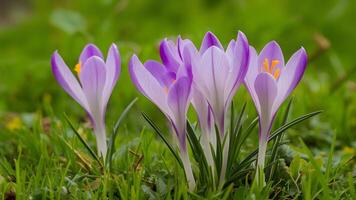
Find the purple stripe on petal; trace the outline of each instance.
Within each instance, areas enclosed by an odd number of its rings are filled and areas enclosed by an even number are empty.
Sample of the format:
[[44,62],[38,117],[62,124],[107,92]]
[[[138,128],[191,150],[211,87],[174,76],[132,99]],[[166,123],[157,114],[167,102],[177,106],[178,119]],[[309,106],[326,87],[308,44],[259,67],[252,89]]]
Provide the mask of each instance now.
[[86,45],[82,51],[80,56],[79,61],[82,65],[87,61],[87,59],[93,56],[95,56],[99,57],[103,59],[103,56],[100,50],[93,44],[89,44],[87,45]]
[[78,81],[67,66],[57,51],[52,55],[51,59],[52,71],[55,77],[58,82],[66,92],[80,104],[84,109],[88,111],[89,107],[82,89]]
[[209,31],[209,32],[206,33],[203,39],[200,49],[200,53],[202,54],[209,48],[213,46],[215,46],[220,49],[223,50],[223,47],[218,39],[213,33]]

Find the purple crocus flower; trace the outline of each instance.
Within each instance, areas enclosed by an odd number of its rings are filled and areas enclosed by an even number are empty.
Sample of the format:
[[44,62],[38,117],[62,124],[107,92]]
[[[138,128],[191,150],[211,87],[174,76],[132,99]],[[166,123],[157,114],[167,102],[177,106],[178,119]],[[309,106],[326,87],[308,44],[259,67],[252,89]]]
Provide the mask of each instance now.
[[224,136],[225,130],[225,115],[233,97],[244,78],[247,71],[247,67],[249,54],[248,42],[246,36],[241,32],[238,33],[237,41],[232,40],[225,51],[221,44],[214,34],[208,31],[204,38],[200,50],[192,56],[192,69],[194,84],[196,87],[207,100],[213,114],[215,122],[221,135]]
[[258,56],[254,47],[250,47],[250,56],[249,69],[246,75],[244,82],[252,98],[259,116],[259,148],[257,165],[259,169],[257,170],[256,177],[259,177],[259,171],[263,171],[266,151],[269,134],[277,111],[281,105],[298,84],[302,77],[306,68],[307,62],[307,55],[304,48],[299,49],[289,60],[285,66],[283,55],[280,46],[274,41],[267,43]]
[[105,115],[107,104],[120,73],[120,56],[117,48],[115,44],[112,44],[109,50],[106,61],[105,62],[101,52],[94,44],[88,44],[83,50],[80,56],[79,61],[74,70],[77,72],[78,80],[73,74],[57,51],[52,55],[51,62],[52,70],[55,77],[64,90],[82,106],[88,114],[93,125],[96,138],[98,153],[100,155],[105,159],[107,148],[106,138]]
[[[181,67],[186,73],[191,74],[191,56],[198,51],[197,50],[193,43],[187,39],[182,40],[179,36],[176,43],[170,40],[165,39],[161,42],[160,47],[160,53],[161,59],[169,72],[177,73]],[[194,84],[192,86],[191,98],[191,102],[193,106],[197,113],[200,126],[202,132],[201,141],[204,152],[210,166],[212,167],[214,163],[211,151],[210,143],[216,144],[212,141],[215,135],[211,133],[214,121],[213,120],[212,112],[207,100]]]
[[165,65],[153,60],[150,60],[142,64],[135,54],[131,59],[129,65],[129,71],[133,82],[140,92],[153,102],[164,113],[171,123],[173,131],[176,137],[180,154],[190,190],[195,189],[195,182],[188,154],[186,140],[186,115],[189,105],[191,97],[191,90],[192,78],[190,74],[182,67],[175,69],[176,63],[167,64],[164,60]]
[[[232,40],[225,51],[218,39],[213,33],[207,32],[203,40],[199,52],[189,40],[182,41],[178,39],[177,45],[170,41],[161,44],[161,57],[163,61],[173,71],[179,69],[183,62],[188,71],[193,75],[192,103],[198,115],[200,125],[203,132],[201,141],[205,154],[210,166],[214,164],[210,147],[210,144],[216,145],[216,140],[213,127],[214,122],[216,123],[222,140],[225,132],[224,126],[226,112],[237,89],[241,83],[247,71],[249,45],[245,36],[242,32],[238,33],[237,41]],[[220,174],[220,184],[222,184],[225,177],[227,158],[228,142],[225,142],[223,164]]]

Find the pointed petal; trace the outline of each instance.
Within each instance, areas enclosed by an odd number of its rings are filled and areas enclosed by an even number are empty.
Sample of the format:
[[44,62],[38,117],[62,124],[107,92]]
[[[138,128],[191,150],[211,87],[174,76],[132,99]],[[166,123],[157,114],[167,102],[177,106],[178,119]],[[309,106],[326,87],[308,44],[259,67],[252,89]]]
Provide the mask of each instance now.
[[160,108],[162,112],[166,114],[166,115],[170,115],[170,111],[167,104],[167,95],[165,92],[165,88],[160,85],[159,80],[156,79],[144,66],[139,60],[136,55],[133,55],[129,63],[129,70],[131,78],[134,84],[143,95],[144,95]]
[[92,56],[84,64],[83,68],[80,74],[80,79],[82,84],[83,90],[88,102],[90,110],[90,113],[95,121],[101,119],[98,117],[104,117],[104,110],[101,109],[106,107],[106,102],[102,102],[102,95],[106,80],[106,69],[105,64],[102,59],[96,56]]
[[177,132],[176,133],[182,147],[185,148],[185,140],[186,114],[189,104],[190,100],[191,82],[188,77],[182,77],[176,81],[169,90],[168,93],[168,97],[167,101],[168,105],[172,112],[173,116],[169,116],[172,120]]
[[234,46],[230,71],[225,93],[225,97],[226,107],[230,104],[231,100],[232,99],[241,83],[244,79],[246,75],[248,67],[249,53],[249,47],[247,39],[245,35],[241,32],[240,33],[239,31],[237,40]]
[[193,67],[192,67],[194,82],[197,87],[207,99],[212,109],[214,116],[215,121],[219,124],[220,132],[223,132],[224,126],[225,100],[225,89],[230,70],[229,61],[224,51],[214,46],[206,50],[202,56],[193,62]]
[[144,63],[145,68],[152,74],[161,85],[163,87],[169,87],[175,79],[176,77],[174,73],[167,71],[167,69],[160,63],[154,60],[149,60]]
[[258,66],[261,70],[264,65],[265,59],[268,59],[269,63],[270,66],[272,61],[273,60],[278,60],[279,62],[279,63],[275,65],[275,69],[278,68],[282,68],[284,65],[284,59],[282,51],[280,47],[277,42],[273,41],[272,41],[265,45],[265,46],[260,53],[258,61]]
[[176,72],[177,71],[180,64],[181,60],[179,56],[178,49],[176,45],[171,41],[165,39],[165,40],[162,41],[160,45],[160,55],[162,62],[167,68],[168,70],[172,72]]
[[87,45],[86,45],[82,51],[80,56],[79,61],[82,65],[87,61],[87,59],[93,56],[97,56],[101,58],[103,58],[103,56],[100,50],[93,44],[89,44]]
[[274,110],[277,110],[279,107],[288,96],[295,88],[301,79],[305,71],[307,64],[307,56],[306,52],[304,48],[302,48],[292,55],[285,67],[282,69],[280,77],[278,81],[278,92],[279,90],[278,101],[274,106]]
[[192,86],[192,99],[191,101],[194,108],[198,116],[199,123],[203,134],[209,134],[210,132],[211,126],[211,120],[209,114],[210,113],[209,109],[209,105],[206,99],[200,91],[194,86]]
[[244,83],[248,91],[251,96],[256,108],[257,112],[261,113],[260,106],[260,105],[257,94],[256,93],[254,85],[258,74],[259,74],[258,60],[258,56],[256,50],[251,46],[250,45],[249,52],[249,64],[248,68],[244,81]]
[[106,80],[105,87],[103,93],[103,101],[107,103],[109,98],[110,98],[112,91],[119,77],[121,70],[121,60],[119,52],[116,45],[112,44],[109,50],[105,65],[106,69]]
[[200,53],[203,54],[206,50],[212,46],[216,46],[218,48],[223,50],[223,47],[218,39],[213,33],[209,31],[209,32],[206,33],[203,39],[200,49]]
[[254,85],[255,90],[260,103],[260,109],[259,115],[260,119],[261,133],[265,135],[268,134],[271,127],[271,124],[273,119],[274,113],[272,113],[272,107],[275,102],[278,93],[277,88],[277,84],[275,80],[270,74],[264,72],[259,74],[256,78]]
[[86,98],[80,85],[78,81],[67,66],[57,51],[52,55],[51,59],[52,71],[55,77],[58,82],[67,93],[73,98],[88,112],[88,105],[86,99]]

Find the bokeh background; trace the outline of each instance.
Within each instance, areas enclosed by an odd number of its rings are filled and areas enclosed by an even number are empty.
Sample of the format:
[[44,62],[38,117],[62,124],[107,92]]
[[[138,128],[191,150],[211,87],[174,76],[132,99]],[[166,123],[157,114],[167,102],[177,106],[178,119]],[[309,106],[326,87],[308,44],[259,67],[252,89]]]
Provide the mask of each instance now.
[[[53,1],[39,0],[0,0],[0,123],[2,129],[15,129],[20,124],[30,125],[35,113],[40,113],[44,116],[56,116],[62,119],[64,111],[72,116],[81,117],[84,121],[85,114],[78,104],[67,95],[56,82],[51,72],[50,59],[52,53],[57,49],[70,67],[75,66],[82,48],[88,43],[94,43],[106,53],[111,43],[116,43],[119,47],[122,59],[122,74],[111,98],[107,116],[107,125],[111,127],[126,105],[137,95],[140,99],[125,121],[126,134],[138,134],[145,124],[140,114],[141,110],[150,114],[155,120],[164,122],[164,118],[157,108],[136,91],[128,75],[127,64],[133,53],[137,53],[141,60],[159,58],[158,49],[159,41],[167,37],[173,39],[180,35],[185,38],[190,38],[199,46],[206,31],[213,31],[225,46],[235,37],[239,29],[247,35],[249,42],[259,50],[270,40],[275,40],[282,46],[286,60],[303,45],[307,50],[310,60],[305,76],[293,94],[294,98],[293,117],[303,114],[322,109],[324,113],[290,132],[291,137],[301,137],[311,146],[316,146],[320,149],[328,148],[334,134],[338,135],[336,149],[348,151],[356,148],[356,33],[356,24],[355,20],[356,0],[304,0],[296,1],[274,0],[265,1],[259,0],[182,0],[178,1],[168,0],[145,1],[141,0],[103,0],[99,1],[77,0],[57,0]],[[245,88],[240,88],[234,101],[239,105],[248,100],[248,114],[254,118],[256,114]]]

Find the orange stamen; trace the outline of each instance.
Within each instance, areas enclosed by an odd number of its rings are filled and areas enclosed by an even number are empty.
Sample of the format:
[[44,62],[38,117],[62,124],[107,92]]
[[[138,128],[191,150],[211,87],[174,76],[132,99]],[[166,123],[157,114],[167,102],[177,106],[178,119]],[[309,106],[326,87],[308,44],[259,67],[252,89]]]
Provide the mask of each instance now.
[[280,69],[278,68],[277,68],[274,73],[273,75],[276,80],[279,76],[280,74]]
[[79,62],[79,63],[75,65],[74,71],[76,71],[78,75],[80,74],[81,70],[81,62]]
[[279,64],[281,62],[278,60],[272,60],[271,64],[271,68],[270,71],[272,72],[274,70],[275,66]]
[[266,72],[270,72],[269,69],[269,63],[267,58],[265,58],[263,64],[263,66]]

